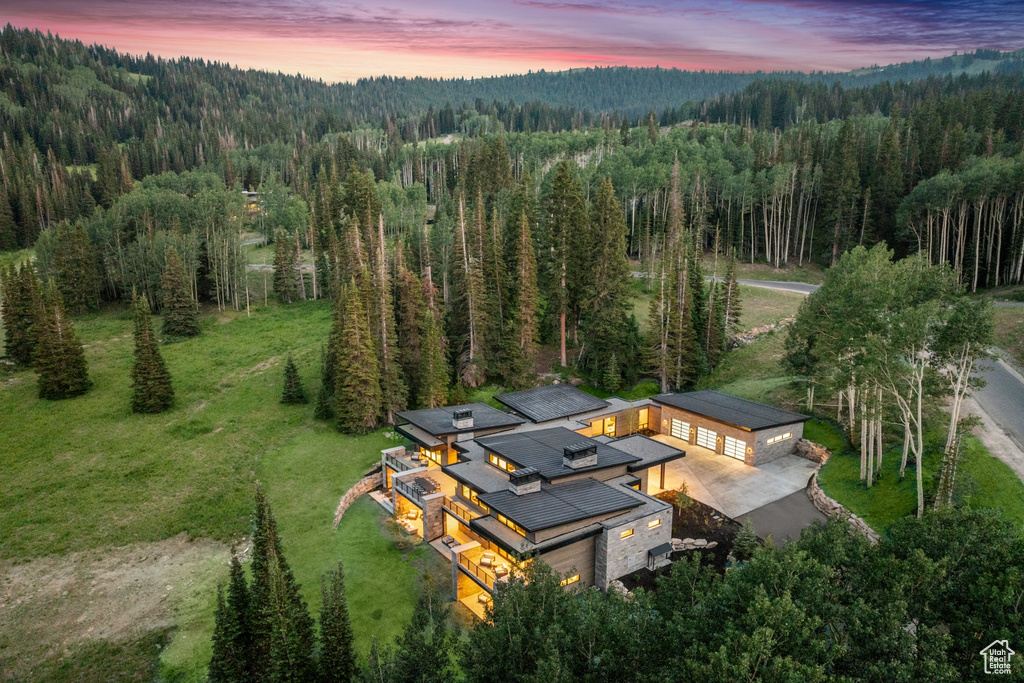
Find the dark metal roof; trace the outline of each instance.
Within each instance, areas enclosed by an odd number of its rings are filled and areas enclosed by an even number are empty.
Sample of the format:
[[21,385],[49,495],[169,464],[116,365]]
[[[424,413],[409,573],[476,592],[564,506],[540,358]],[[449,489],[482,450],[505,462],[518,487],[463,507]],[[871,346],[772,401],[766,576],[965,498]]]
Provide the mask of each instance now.
[[629,436],[609,441],[609,446],[638,457],[640,461],[630,464],[628,470],[633,472],[676,460],[685,456],[685,452],[669,445],[639,434]]
[[590,478],[586,478],[556,485],[543,484],[539,492],[519,495],[507,490],[481,495],[480,500],[497,512],[504,515],[530,532],[541,530],[641,506],[643,502],[606,484]]
[[595,397],[569,384],[554,384],[531,389],[497,395],[495,399],[520,414],[537,423],[560,419],[609,407],[611,403]]
[[397,425],[396,430],[414,442],[419,444],[429,449],[444,445],[444,443],[424,430],[412,424]]
[[652,557],[658,557],[671,554],[673,551],[673,547],[671,543],[663,543],[651,549],[650,548],[649,553]]
[[[399,412],[397,416],[435,437],[466,432],[472,432],[500,428],[511,428],[524,423],[523,419],[495,409],[482,403]],[[462,429],[456,429],[453,425],[453,415],[456,410],[472,410],[473,426]]]
[[657,402],[749,430],[759,430],[807,421],[811,417],[711,390],[705,390],[678,394],[673,393],[656,395],[651,399]]
[[[492,452],[519,467],[534,467],[548,481],[585,472],[592,472],[609,467],[638,462],[640,458],[562,427],[549,428],[495,435],[474,439],[486,451]],[[563,459],[565,447],[582,443],[596,447],[597,465],[575,469],[564,466]]]

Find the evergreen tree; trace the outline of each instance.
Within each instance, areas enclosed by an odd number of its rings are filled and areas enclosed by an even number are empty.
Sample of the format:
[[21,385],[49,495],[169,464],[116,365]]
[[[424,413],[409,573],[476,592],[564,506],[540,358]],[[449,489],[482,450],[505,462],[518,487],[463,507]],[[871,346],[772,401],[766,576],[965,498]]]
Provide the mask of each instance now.
[[34,364],[38,377],[39,398],[57,400],[81,395],[91,387],[83,348],[77,338],[72,322],[65,312],[56,284],[51,281],[41,302],[38,315],[33,327],[36,338],[34,350]]
[[418,403],[421,408],[435,408],[445,404],[448,392],[450,370],[445,359],[445,346],[440,327],[432,310],[428,307],[424,307],[421,317],[420,337],[422,341],[421,361],[419,370],[420,384]]
[[333,362],[329,357],[331,344],[321,349],[321,368],[319,385],[314,404],[314,418],[320,420],[328,420],[332,418],[333,414],[332,404],[334,395]]
[[631,139],[631,131],[628,117],[624,117],[620,129],[620,141],[623,146],[629,146]]
[[0,183],[0,252],[14,250],[18,248],[17,227],[8,197],[7,191],[3,184],[4,183]]
[[354,645],[354,636],[349,618],[342,565],[339,560],[338,568],[322,578],[321,591],[322,599],[320,617],[320,632],[319,679],[320,683],[351,683],[357,673]]
[[295,247],[293,241],[283,230],[279,230],[275,238],[274,269],[274,289],[281,303],[291,303],[296,295],[296,268]]
[[252,638],[249,661],[257,681],[301,683],[314,681],[316,676],[314,623],[300,594],[300,589],[284,556],[273,514],[261,486],[257,484],[253,518],[250,605],[249,609]]
[[726,332],[736,333],[739,328],[742,310],[739,286],[736,277],[736,263],[734,251],[730,256],[722,289],[723,313]]
[[457,680],[456,655],[457,636],[455,631],[449,628],[447,623],[451,608],[431,586],[427,586],[422,592],[413,613],[412,619],[397,642],[393,659],[394,673],[391,680],[397,683],[449,683]]
[[537,267],[529,221],[524,211],[519,224],[514,260],[512,264],[514,271],[514,335],[509,335],[511,349],[507,351],[509,380],[515,385],[521,386],[529,376],[533,374],[536,361],[536,350],[539,333],[539,294],[537,282]]
[[585,345],[583,363],[595,378],[602,378],[612,355],[623,351],[628,322],[629,297],[628,290],[630,273],[626,257],[626,225],[610,179],[606,178],[602,183],[594,203],[592,223],[593,229],[593,241],[589,253],[592,261],[591,294],[587,301],[583,330]]
[[604,371],[603,380],[603,388],[608,392],[614,394],[622,386],[622,378],[616,354],[613,352],[610,357]]
[[305,404],[309,402],[306,396],[298,370],[292,358],[289,353],[284,371],[284,384],[282,397],[280,402],[283,404]]
[[376,335],[375,344],[380,372],[381,416],[388,425],[394,425],[397,414],[407,408],[408,389],[401,372],[392,290],[392,284],[385,245],[383,220],[382,215],[378,223],[378,236],[374,262],[375,269],[373,290],[374,298],[373,305],[368,308],[375,313],[373,324]]
[[53,267],[57,284],[68,311],[73,314],[80,314],[97,307],[99,298],[100,280],[96,254],[83,223],[79,221],[72,225],[66,222],[61,223],[56,230]]
[[659,134],[659,124],[654,111],[650,111],[647,118],[647,126],[648,138],[653,145],[657,142]]
[[166,251],[166,265],[161,278],[161,286],[163,297],[163,320],[162,331],[164,335],[175,337],[192,337],[199,334],[198,306],[192,296],[190,287],[178,253],[173,248]]
[[131,373],[131,386],[132,390],[131,409],[133,413],[161,413],[173,405],[174,395],[170,374],[163,359],[151,324],[149,306],[144,298],[133,293],[134,336],[134,363]]
[[417,401],[420,394],[420,369],[422,350],[420,329],[425,304],[423,294],[423,286],[420,280],[414,273],[407,269],[402,258],[402,246],[400,242],[395,247],[396,262],[395,307],[396,331],[398,340],[399,356],[403,375],[406,381],[411,402]]
[[382,403],[379,366],[359,291],[353,278],[337,300],[333,336],[336,341],[334,356],[334,412],[337,417],[338,429],[344,433],[359,434],[375,429]]
[[251,600],[248,585],[243,568],[237,556],[233,552],[230,564],[230,575],[226,601],[221,586],[218,586],[213,639],[213,651],[208,673],[210,683],[248,683],[255,679],[251,664],[252,637],[250,619]]
[[480,386],[486,379],[485,359],[483,355],[484,333],[488,326],[486,318],[485,293],[481,257],[472,227],[466,222],[464,202],[459,200],[456,239],[456,262],[452,270],[452,284],[454,292],[454,299],[449,310],[449,338],[452,342],[452,353],[457,375],[460,381],[470,387]]
[[4,322],[5,348],[7,356],[21,366],[31,366],[36,343],[36,322],[40,309],[41,286],[31,265],[27,263],[17,268],[12,264],[9,268],[0,267],[0,291],[0,314]]

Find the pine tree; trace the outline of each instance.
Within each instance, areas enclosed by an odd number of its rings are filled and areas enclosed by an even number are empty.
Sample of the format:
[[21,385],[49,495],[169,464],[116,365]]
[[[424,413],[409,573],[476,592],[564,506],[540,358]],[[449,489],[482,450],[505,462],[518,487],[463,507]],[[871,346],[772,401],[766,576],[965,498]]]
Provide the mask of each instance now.
[[14,250],[19,246],[16,233],[17,227],[8,197],[6,189],[2,183],[0,183],[0,252]]
[[332,406],[334,394],[333,362],[329,356],[330,343],[328,346],[322,348],[320,381],[314,405],[314,418],[320,420],[330,420],[333,416],[333,410]]
[[455,681],[455,660],[457,641],[456,633],[446,625],[451,609],[434,589],[429,586],[421,593],[410,622],[397,642],[393,657],[394,675],[392,680],[403,681],[421,681],[433,683],[447,683]]
[[350,683],[355,677],[357,671],[354,647],[354,636],[349,618],[342,565],[339,560],[337,569],[322,578],[321,589],[322,599],[320,617],[320,634],[319,681],[323,683]]
[[257,484],[253,520],[250,604],[249,610],[252,638],[249,661],[258,680],[304,683],[314,681],[316,676],[314,623],[300,594],[300,589],[284,556],[273,514],[261,486]]
[[536,351],[539,334],[539,295],[537,281],[537,267],[529,221],[524,211],[520,220],[513,264],[514,306],[513,310],[514,334],[509,336],[511,348],[507,351],[509,380],[515,385],[520,386],[524,384],[527,377],[533,374],[536,361]]
[[406,268],[402,256],[402,246],[400,241],[395,250],[397,262],[396,267],[396,279],[395,314],[400,364],[413,403],[420,396],[420,368],[422,351],[420,327],[424,308],[423,285],[417,276]]
[[57,228],[54,249],[54,272],[59,290],[68,312],[77,315],[97,307],[99,298],[100,278],[96,254],[83,223],[79,221],[73,225],[63,221]]
[[240,561],[233,553],[230,564],[230,577],[226,601],[221,586],[218,586],[213,643],[213,652],[208,671],[209,683],[247,683],[256,680],[251,665],[252,637],[250,619],[251,601],[248,584]]
[[292,358],[289,353],[284,371],[284,384],[282,397],[280,402],[283,404],[305,404],[309,402],[306,396],[298,370]]
[[388,266],[385,246],[383,216],[378,222],[378,236],[375,260],[374,287],[374,304],[371,308],[375,313],[374,325],[376,336],[375,345],[380,370],[381,416],[388,425],[393,425],[398,413],[407,408],[408,389],[402,375],[398,349],[398,339],[392,293],[392,282]]
[[132,390],[131,409],[133,413],[161,413],[173,405],[174,395],[170,374],[163,359],[151,324],[149,306],[145,299],[133,292],[134,336],[134,353],[135,359],[131,374],[131,386]]
[[35,326],[40,307],[40,285],[31,264],[24,264],[17,269],[13,264],[8,268],[0,267],[0,312],[4,325],[4,346],[7,356],[17,364],[23,366],[28,366],[32,364],[36,340]]
[[275,238],[274,269],[274,289],[280,303],[291,303],[296,295],[296,269],[295,247],[293,241],[283,230],[279,230]]
[[604,371],[603,382],[603,388],[608,392],[614,394],[621,387],[622,379],[618,364],[617,355],[613,352],[610,357]]
[[166,265],[161,278],[161,284],[163,299],[163,315],[162,334],[173,337],[193,337],[199,334],[198,306],[192,296],[190,287],[178,253],[173,249],[168,249],[166,255]]
[[381,410],[382,400],[380,392],[380,370],[359,290],[355,280],[351,280],[337,301],[334,328],[332,335],[336,341],[334,372],[334,412],[337,417],[337,428],[344,433],[359,434],[375,429]]
[[428,307],[424,307],[421,317],[420,333],[422,346],[421,361],[419,370],[420,384],[418,403],[421,408],[434,408],[444,405],[447,399],[450,370],[445,359],[445,346],[440,327],[432,310]]
[[479,386],[486,380],[483,352],[484,332],[487,328],[484,285],[481,259],[473,233],[472,226],[467,226],[463,199],[459,199],[455,254],[457,261],[452,269],[452,286],[456,295],[449,311],[449,338],[454,345],[452,350],[457,374],[461,382],[471,387]]
[[83,348],[77,338],[72,322],[65,312],[56,284],[51,281],[41,302],[34,327],[36,338],[33,361],[38,377],[39,398],[58,400],[83,394],[91,387]]
[[725,277],[723,282],[722,297],[724,308],[723,312],[726,333],[736,333],[739,328],[742,310],[739,286],[736,277],[736,260],[734,251],[730,256]]

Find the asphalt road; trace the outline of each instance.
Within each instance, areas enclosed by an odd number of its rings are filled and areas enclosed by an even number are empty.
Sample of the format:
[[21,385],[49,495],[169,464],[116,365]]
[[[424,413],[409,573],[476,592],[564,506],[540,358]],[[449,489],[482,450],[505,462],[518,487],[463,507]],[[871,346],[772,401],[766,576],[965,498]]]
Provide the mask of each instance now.
[[1003,360],[983,360],[978,363],[979,372],[975,372],[987,382],[986,386],[974,393],[975,399],[983,410],[1004,430],[1022,451],[1024,451],[1024,383],[1008,367]]

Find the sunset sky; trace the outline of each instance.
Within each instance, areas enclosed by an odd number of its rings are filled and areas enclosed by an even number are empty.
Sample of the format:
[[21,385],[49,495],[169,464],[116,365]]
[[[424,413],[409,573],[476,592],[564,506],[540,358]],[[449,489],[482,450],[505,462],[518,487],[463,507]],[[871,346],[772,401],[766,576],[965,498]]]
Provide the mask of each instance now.
[[678,0],[523,0],[500,2],[489,0],[429,0],[376,2],[315,0],[278,0],[260,3],[231,0],[3,0],[2,22],[54,32],[62,37],[105,44],[129,53],[201,57],[246,67],[302,74],[327,81],[347,81],[366,76],[482,76],[600,65],[662,66],[687,69],[768,70],[838,70],[940,56],[981,47],[1009,50],[1024,47],[1024,11],[1019,0]]

